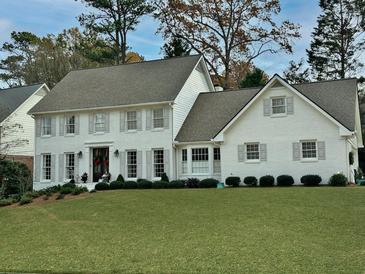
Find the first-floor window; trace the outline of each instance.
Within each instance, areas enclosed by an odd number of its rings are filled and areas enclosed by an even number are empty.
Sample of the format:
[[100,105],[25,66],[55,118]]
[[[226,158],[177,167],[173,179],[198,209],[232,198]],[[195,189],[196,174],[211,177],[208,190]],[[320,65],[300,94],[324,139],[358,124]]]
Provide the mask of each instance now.
[[260,158],[259,147],[259,143],[247,143],[246,146],[246,160],[259,160]]
[[302,158],[305,159],[313,159],[317,158],[317,145],[316,141],[303,141],[301,142],[302,152]]
[[203,173],[208,173],[209,171],[209,165],[208,158],[209,160],[208,152],[208,148],[193,148],[192,151],[192,173],[198,174]]
[[73,115],[69,115],[71,116],[66,116],[65,127],[66,125],[66,134],[74,134],[75,132],[75,116]]
[[65,166],[66,176],[67,179],[74,179],[75,160],[75,154],[73,153],[66,153],[66,162]]
[[127,174],[128,178],[137,178],[137,151],[127,151]]
[[187,166],[188,168],[187,163],[187,149],[182,149],[182,173],[187,173],[188,171]]
[[51,155],[49,154],[43,154],[42,157],[42,175],[43,180],[51,180]]
[[217,147],[213,149],[213,169],[214,173],[221,173],[221,168],[220,159],[221,161],[220,149],[221,148]]
[[164,172],[164,150],[160,149],[157,149],[153,150],[153,161],[154,177],[161,177]]
[[47,136],[51,135],[51,117],[50,117],[46,116],[48,117],[43,117],[42,120],[42,136]]

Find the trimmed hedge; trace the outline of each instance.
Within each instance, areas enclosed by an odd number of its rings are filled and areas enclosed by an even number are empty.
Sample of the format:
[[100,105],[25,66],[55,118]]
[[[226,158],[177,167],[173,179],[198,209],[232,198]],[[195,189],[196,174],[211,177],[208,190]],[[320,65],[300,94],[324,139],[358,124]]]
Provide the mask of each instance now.
[[137,182],[137,187],[141,189],[148,189],[152,188],[152,181],[150,181],[146,179],[138,179]]
[[167,184],[167,188],[177,189],[178,188],[184,188],[185,186],[185,181],[181,180],[174,180],[172,181]]
[[248,176],[246,177],[245,177],[243,181],[245,185],[252,186],[257,186],[258,181],[256,177],[254,176]]
[[71,193],[73,195],[78,195],[80,194],[88,191],[86,187],[76,187],[76,189],[75,187]]
[[169,180],[169,179],[166,173],[163,173],[161,177],[161,181],[167,182],[168,184]]
[[60,191],[60,194],[68,194],[72,193],[75,188],[71,187],[62,187]]
[[227,177],[225,181],[225,184],[229,186],[235,187],[239,187],[241,181],[240,177],[232,176],[231,177]]
[[76,188],[76,184],[71,182],[67,183],[66,183],[61,186],[63,189],[63,187],[66,188]]
[[155,189],[162,189],[167,188],[167,185],[168,183],[164,181],[159,180],[161,181],[154,181],[152,184],[152,188]]
[[319,175],[305,175],[301,177],[301,183],[306,186],[317,186],[321,183],[322,179]]
[[277,180],[277,185],[280,186],[292,186],[294,184],[294,180],[292,176],[288,175],[281,175],[277,177],[276,182]]
[[329,181],[329,185],[332,186],[346,186],[348,182],[348,180],[346,176],[340,173],[338,174],[336,174],[332,175]]
[[122,183],[122,188],[125,189],[136,189],[137,187],[137,182],[133,181],[124,181],[126,182]]
[[118,182],[124,182],[124,179],[122,175],[120,174],[119,174],[116,180]]
[[95,190],[109,190],[110,188],[109,184],[104,182],[99,182],[101,183],[97,183],[95,186]]
[[9,198],[5,199],[1,199],[0,202],[0,207],[8,206],[12,204],[13,204],[13,199]]
[[219,181],[213,178],[206,178],[208,179],[204,179],[199,182],[198,187],[201,188],[216,188],[218,183],[219,183]]
[[122,189],[123,187],[123,183],[120,181],[114,181],[110,183],[109,188],[114,190],[117,189]]
[[31,203],[33,200],[32,195],[31,197],[30,193],[25,193],[27,194],[22,195],[20,201],[19,200],[19,205],[22,205]]
[[269,175],[264,175],[266,176],[262,176],[259,181],[259,186],[262,187],[270,187],[274,186],[275,180],[275,178],[273,176]]
[[185,183],[186,187],[189,188],[197,188],[199,185],[200,180],[196,178],[188,178],[186,182]]

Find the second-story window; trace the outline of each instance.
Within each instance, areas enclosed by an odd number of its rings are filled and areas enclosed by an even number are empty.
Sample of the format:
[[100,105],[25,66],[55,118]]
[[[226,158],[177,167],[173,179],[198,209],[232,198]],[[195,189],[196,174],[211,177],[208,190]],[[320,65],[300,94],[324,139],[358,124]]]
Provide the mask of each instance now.
[[161,109],[154,109],[153,112],[153,128],[163,128],[164,126],[164,115],[162,107]]
[[95,125],[95,132],[104,132],[105,130],[105,114],[103,113],[98,113],[96,114],[95,115],[95,123],[94,121]]
[[273,115],[280,114],[285,114],[286,112],[286,98],[284,97],[276,97],[278,98],[273,98],[271,99],[272,109],[272,113]]
[[65,127],[66,125],[66,134],[75,134],[75,116],[73,115],[69,116],[66,116]]
[[43,117],[42,120],[42,136],[47,136],[51,135],[51,129],[52,125],[51,127],[52,122],[51,121],[51,117]]
[[128,111],[127,114],[127,130],[137,130],[137,112],[135,111]]

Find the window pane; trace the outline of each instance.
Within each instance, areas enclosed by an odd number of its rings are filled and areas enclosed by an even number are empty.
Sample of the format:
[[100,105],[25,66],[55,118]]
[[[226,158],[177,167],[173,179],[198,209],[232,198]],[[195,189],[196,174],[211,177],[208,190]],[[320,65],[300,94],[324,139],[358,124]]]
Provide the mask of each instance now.
[[214,160],[220,160],[221,159],[220,152],[220,148],[214,148]]
[[137,128],[137,112],[135,111],[129,111],[131,112],[127,112],[127,130],[136,130]]
[[42,135],[51,135],[51,117],[43,117],[42,120]]
[[42,171],[43,179],[46,180],[50,180],[51,178],[51,155],[49,154],[45,154],[43,155],[42,164]]
[[95,131],[98,132],[103,132],[105,129],[105,115],[101,113],[97,113],[99,114],[95,114]]
[[272,98],[272,113],[275,114],[285,113],[286,112],[285,99],[286,98],[283,97],[279,98]]
[[137,176],[137,152],[135,151],[128,151],[127,154],[127,173],[128,178],[136,178]]
[[66,172],[66,178],[69,179],[74,179],[74,175],[75,159],[75,154],[73,153],[67,153],[66,156],[66,166],[65,164]]
[[154,168],[154,177],[161,177],[164,172],[164,151],[162,150],[154,150],[153,153],[153,158],[154,164],[153,162]]
[[249,160],[259,160],[259,144],[257,143],[253,143],[251,144],[246,144],[246,159]]
[[192,172],[195,173],[208,173],[209,171],[208,152],[208,148],[193,148],[192,151]]
[[153,128],[162,128],[164,127],[163,110],[164,109],[154,109],[153,112]]
[[305,141],[307,142],[302,142],[302,158],[317,158],[317,154],[316,143],[315,141]]
[[69,134],[74,134],[75,132],[75,116],[73,115],[71,116],[66,117],[66,133]]

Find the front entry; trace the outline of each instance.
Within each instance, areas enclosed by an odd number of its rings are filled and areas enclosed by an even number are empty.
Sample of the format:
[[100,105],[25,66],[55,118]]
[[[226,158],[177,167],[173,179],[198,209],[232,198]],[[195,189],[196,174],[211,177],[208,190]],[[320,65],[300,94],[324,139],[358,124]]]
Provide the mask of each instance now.
[[109,171],[109,148],[94,148],[92,149],[93,169],[93,182],[98,182],[102,177],[102,175]]

